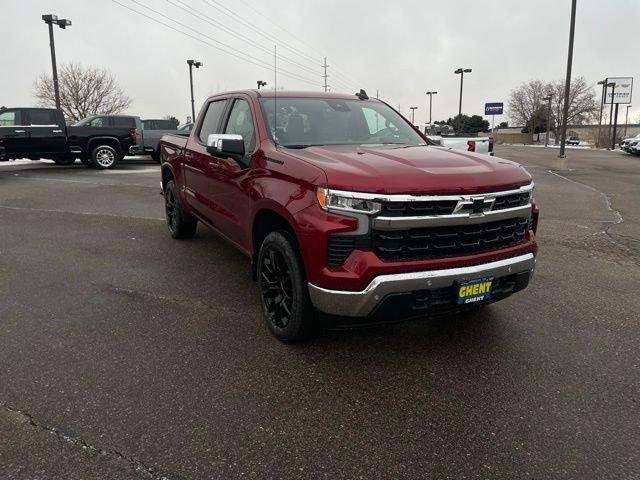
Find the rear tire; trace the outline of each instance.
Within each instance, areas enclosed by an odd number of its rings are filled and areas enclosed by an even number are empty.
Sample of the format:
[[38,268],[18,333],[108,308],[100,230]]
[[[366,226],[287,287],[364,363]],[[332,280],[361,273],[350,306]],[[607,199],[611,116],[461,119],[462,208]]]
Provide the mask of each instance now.
[[309,298],[308,287],[301,259],[294,247],[295,241],[287,231],[277,231],[269,234],[263,241],[258,255],[257,274],[261,295],[261,301],[264,319],[271,333],[282,342],[290,343],[303,340],[311,336],[316,325],[317,313]]
[[164,189],[165,209],[167,224],[171,236],[176,239],[187,239],[191,238],[195,235],[197,228],[197,220],[193,217],[185,213],[181,207],[179,198],[175,184],[173,179],[166,184]]
[[91,162],[94,167],[101,169],[110,169],[115,167],[120,160],[120,156],[113,147],[106,145],[100,145],[93,149],[91,156]]

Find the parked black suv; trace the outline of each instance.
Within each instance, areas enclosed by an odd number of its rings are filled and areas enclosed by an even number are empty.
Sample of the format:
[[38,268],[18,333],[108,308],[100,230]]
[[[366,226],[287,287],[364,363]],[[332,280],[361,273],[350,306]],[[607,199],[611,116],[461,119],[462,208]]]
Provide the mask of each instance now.
[[[114,116],[99,116],[83,120],[72,126],[66,126],[62,110],[42,108],[9,108],[1,107],[0,112],[0,161],[18,158],[38,159],[43,158],[51,159],[62,165],[71,164],[79,157],[84,164],[102,168],[113,168],[125,155],[138,153],[142,148],[138,144],[138,127],[136,122],[122,121],[116,122]],[[123,115],[123,119],[129,119]]]

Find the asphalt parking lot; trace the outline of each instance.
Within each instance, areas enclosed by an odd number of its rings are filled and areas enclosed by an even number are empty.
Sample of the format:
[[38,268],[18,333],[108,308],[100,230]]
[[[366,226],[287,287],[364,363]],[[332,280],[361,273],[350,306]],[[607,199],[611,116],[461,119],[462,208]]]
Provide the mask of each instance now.
[[557,151],[530,147],[496,146],[497,155],[524,163],[534,177],[541,212],[538,267],[530,288],[473,316],[434,319],[344,332],[325,332],[307,344],[291,346],[277,342],[262,323],[256,287],[251,280],[248,259],[201,226],[193,241],[173,241],[165,230],[158,164],[138,160],[124,161],[120,170],[103,171],[38,162],[26,165],[0,164],[0,479],[203,479],[208,478],[447,479],[640,479],[640,295],[640,159],[615,152],[569,150],[568,170],[554,171]]

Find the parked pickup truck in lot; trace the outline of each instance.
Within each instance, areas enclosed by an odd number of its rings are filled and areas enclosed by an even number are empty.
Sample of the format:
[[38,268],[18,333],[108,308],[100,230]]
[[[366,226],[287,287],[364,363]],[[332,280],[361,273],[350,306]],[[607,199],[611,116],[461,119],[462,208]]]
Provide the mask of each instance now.
[[132,117],[122,117],[123,121],[105,119],[116,119],[121,117],[92,117],[83,120],[72,126],[66,126],[62,110],[41,108],[4,108],[0,108],[0,160],[8,160],[17,158],[42,159],[52,159],[58,164],[64,165],[73,163],[79,157],[84,163],[99,168],[113,168],[124,155],[138,151],[138,130],[135,123],[131,124],[127,119]]
[[467,151],[494,156],[493,148],[494,146],[493,138],[486,136],[456,134],[450,126],[446,125],[437,125],[421,124],[416,126],[433,143],[450,149]]
[[179,128],[172,120],[162,119],[150,119],[146,120],[142,120],[142,132],[144,149],[144,153],[150,155],[154,160],[159,161],[159,144],[162,136],[168,134],[189,135],[189,132]]
[[363,90],[355,96],[329,93],[276,92],[251,90],[214,95],[205,102],[189,138],[169,134],[160,141],[162,180],[169,234],[178,239],[193,237],[199,222],[213,229],[250,258],[259,287],[264,318],[271,332],[282,341],[295,341],[311,334],[318,310],[324,326],[342,327],[398,320],[480,306],[506,297],[528,286],[535,264],[538,211],[534,204],[532,177],[516,162],[434,146],[404,118],[384,102],[369,98]]

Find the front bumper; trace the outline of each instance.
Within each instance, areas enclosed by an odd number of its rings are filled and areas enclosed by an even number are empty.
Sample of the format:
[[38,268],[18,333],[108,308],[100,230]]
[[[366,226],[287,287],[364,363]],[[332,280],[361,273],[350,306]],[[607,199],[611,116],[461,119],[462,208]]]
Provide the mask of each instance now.
[[526,275],[526,282],[535,268],[535,258],[533,252],[514,257],[477,265],[444,269],[381,275],[374,278],[364,290],[360,291],[331,290],[317,286],[311,283],[308,285],[311,301],[317,309],[325,313],[338,316],[359,317],[366,317],[371,315],[382,302],[390,297],[415,292],[441,291],[448,288],[452,290],[456,282],[483,277],[491,277],[498,279],[505,277]]

